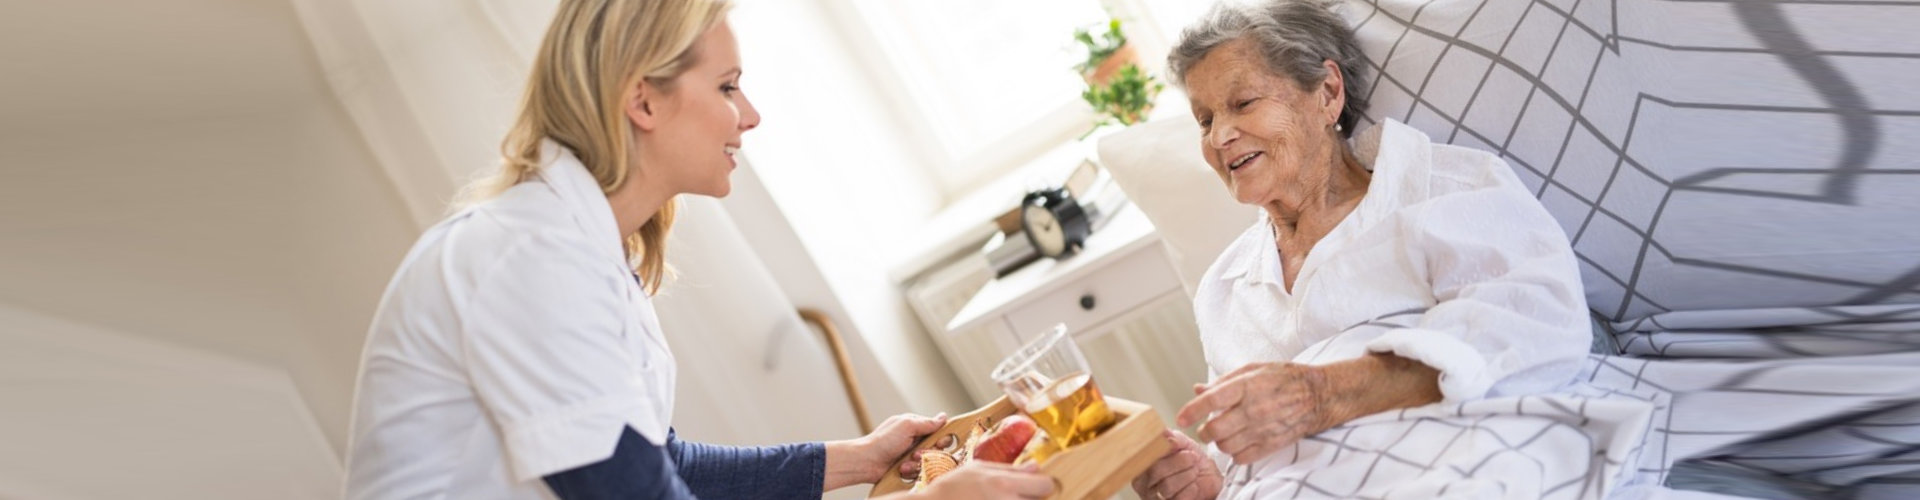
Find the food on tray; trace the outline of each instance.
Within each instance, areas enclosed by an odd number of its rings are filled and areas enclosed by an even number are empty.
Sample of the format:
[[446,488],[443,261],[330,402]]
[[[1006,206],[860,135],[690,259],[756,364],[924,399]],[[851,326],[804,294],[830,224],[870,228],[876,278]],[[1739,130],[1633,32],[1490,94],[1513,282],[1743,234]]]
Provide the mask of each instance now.
[[1012,415],[1002,420],[996,430],[976,447],[972,454],[975,459],[1001,463],[1011,463],[1021,454],[1038,431],[1037,425],[1029,418],[1019,415]]
[[1029,463],[1040,463],[1063,450],[1054,441],[1048,438],[1044,431],[1038,431],[1022,452],[1012,463],[1016,465],[1023,465]]
[[[970,460],[982,460],[999,463],[1012,463],[1021,458],[1034,459],[1025,452],[1035,449],[1036,444],[1045,444],[1050,442],[1031,419],[1021,415],[1010,415],[989,429],[987,419],[978,420],[968,432],[968,438],[956,447],[951,435],[936,442],[936,447],[920,451],[921,470],[913,488],[919,490],[954,468]],[[939,446],[942,442],[948,446]]]
[[950,471],[958,465],[954,457],[943,450],[930,450],[921,451],[921,466],[919,483],[930,483],[942,475]]
[[[1166,428],[1150,406],[1117,398],[1104,400],[1115,421],[1097,433],[1098,437],[1069,447],[1058,446],[1035,415],[1023,414],[1015,398],[1008,396],[971,412],[955,417],[919,444],[877,482],[867,496],[874,498],[910,491],[924,491],[933,481],[954,482],[951,471],[966,467],[968,459],[1003,460],[1012,444],[1018,444],[1030,421],[1033,428],[1019,454],[1010,462],[1016,466],[1032,466],[1053,479],[1056,489],[1054,498],[1110,498],[1167,452],[1170,445],[1162,436]],[[1083,433],[1089,426],[1078,426]]]

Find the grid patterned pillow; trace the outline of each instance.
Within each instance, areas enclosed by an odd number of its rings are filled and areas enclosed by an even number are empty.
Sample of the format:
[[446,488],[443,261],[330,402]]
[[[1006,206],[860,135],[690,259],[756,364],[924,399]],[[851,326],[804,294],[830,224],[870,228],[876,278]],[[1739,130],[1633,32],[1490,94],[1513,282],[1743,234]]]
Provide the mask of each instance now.
[[1849,2],[1686,2],[1635,0],[1348,0],[1342,13],[1355,27],[1371,63],[1371,122],[1390,117],[1413,125],[1439,141],[1496,152],[1506,159],[1562,225],[1578,253],[1591,307],[1617,328],[1633,328],[1642,320],[1673,311],[1722,311],[1920,303],[1920,168],[1920,141],[1897,139],[1920,137],[1920,39],[1909,31],[1920,24],[1920,9]]

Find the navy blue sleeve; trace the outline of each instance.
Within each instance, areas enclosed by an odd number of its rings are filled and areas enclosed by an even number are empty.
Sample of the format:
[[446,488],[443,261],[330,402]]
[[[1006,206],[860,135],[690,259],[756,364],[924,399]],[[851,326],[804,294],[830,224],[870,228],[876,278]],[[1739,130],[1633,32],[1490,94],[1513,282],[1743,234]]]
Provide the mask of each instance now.
[[667,448],[684,481],[698,497],[736,499],[820,499],[823,493],[825,466],[825,449],[823,443],[815,442],[755,447],[737,447],[680,441],[670,430]]
[[545,476],[544,481],[559,499],[566,500],[637,499],[694,499],[694,494],[682,480],[670,455],[661,447],[654,445],[629,427],[622,432],[612,457],[595,463]]
[[561,500],[635,499],[692,499],[698,497],[736,499],[819,499],[824,492],[825,445],[818,442],[759,447],[736,447],[680,441],[671,429],[666,447],[655,446],[631,428],[625,428],[611,458],[602,461],[546,476],[543,480]]

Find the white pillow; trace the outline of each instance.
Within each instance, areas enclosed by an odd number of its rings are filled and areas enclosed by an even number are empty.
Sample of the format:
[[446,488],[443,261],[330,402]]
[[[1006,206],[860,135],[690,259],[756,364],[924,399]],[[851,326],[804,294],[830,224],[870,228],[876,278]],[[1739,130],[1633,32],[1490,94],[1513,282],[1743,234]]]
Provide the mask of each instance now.
[[1108,170],[1114,181],[1153,224],[1172,258],[1177,272],[1190,296],[1205,271],[1226,247],[1261,216],[1257,208],[1235,202],[1220,178],[1201,157],[1199,127],[1193,118],[1182,116],[1153,121],[1134,126],[1101,139],[1097,148],[1098,162]]

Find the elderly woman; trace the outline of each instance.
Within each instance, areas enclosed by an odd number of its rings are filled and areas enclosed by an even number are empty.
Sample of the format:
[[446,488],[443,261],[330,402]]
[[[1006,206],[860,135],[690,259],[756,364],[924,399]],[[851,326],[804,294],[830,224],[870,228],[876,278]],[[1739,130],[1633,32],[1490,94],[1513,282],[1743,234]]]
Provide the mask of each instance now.
[[[1212,378],[1178,414],[1179,426],[1199,425],[1197,435],[1233,465],[1215,463],[1201,445],[1179,433],[1168,433],[1174,449],[1133,483],[1145,498],[1210,498],[1227,496],[1481,496],[1541,497],[1551,484],[1524,492],[1474,478],[1494,442],[1461,431],[1463,424],[1410,425],[1390,441],[1368,444],[1347,441],[1336,429],[1383,412],[1449,403],[1536,394],[1567,385],[1579,371],[1587,347],[1588,325],[1574,254],[1560,228],[1503,161],[1489,153],[1434,143],[1416,129],[1389,120],[1355,135],[1365,104],[1365,60],[1349,26],[1322,3],[1282,0],[1257,5],[1217,7],[1185,31],[1169,58],[1173,79],[1185,89],[1202,132],[1201,152],[1237,201],[1265,212],[1211,265],[1195,294],[1195,311]],[[1418,457],[1353,452],[1424,440],[1433,444]]]

